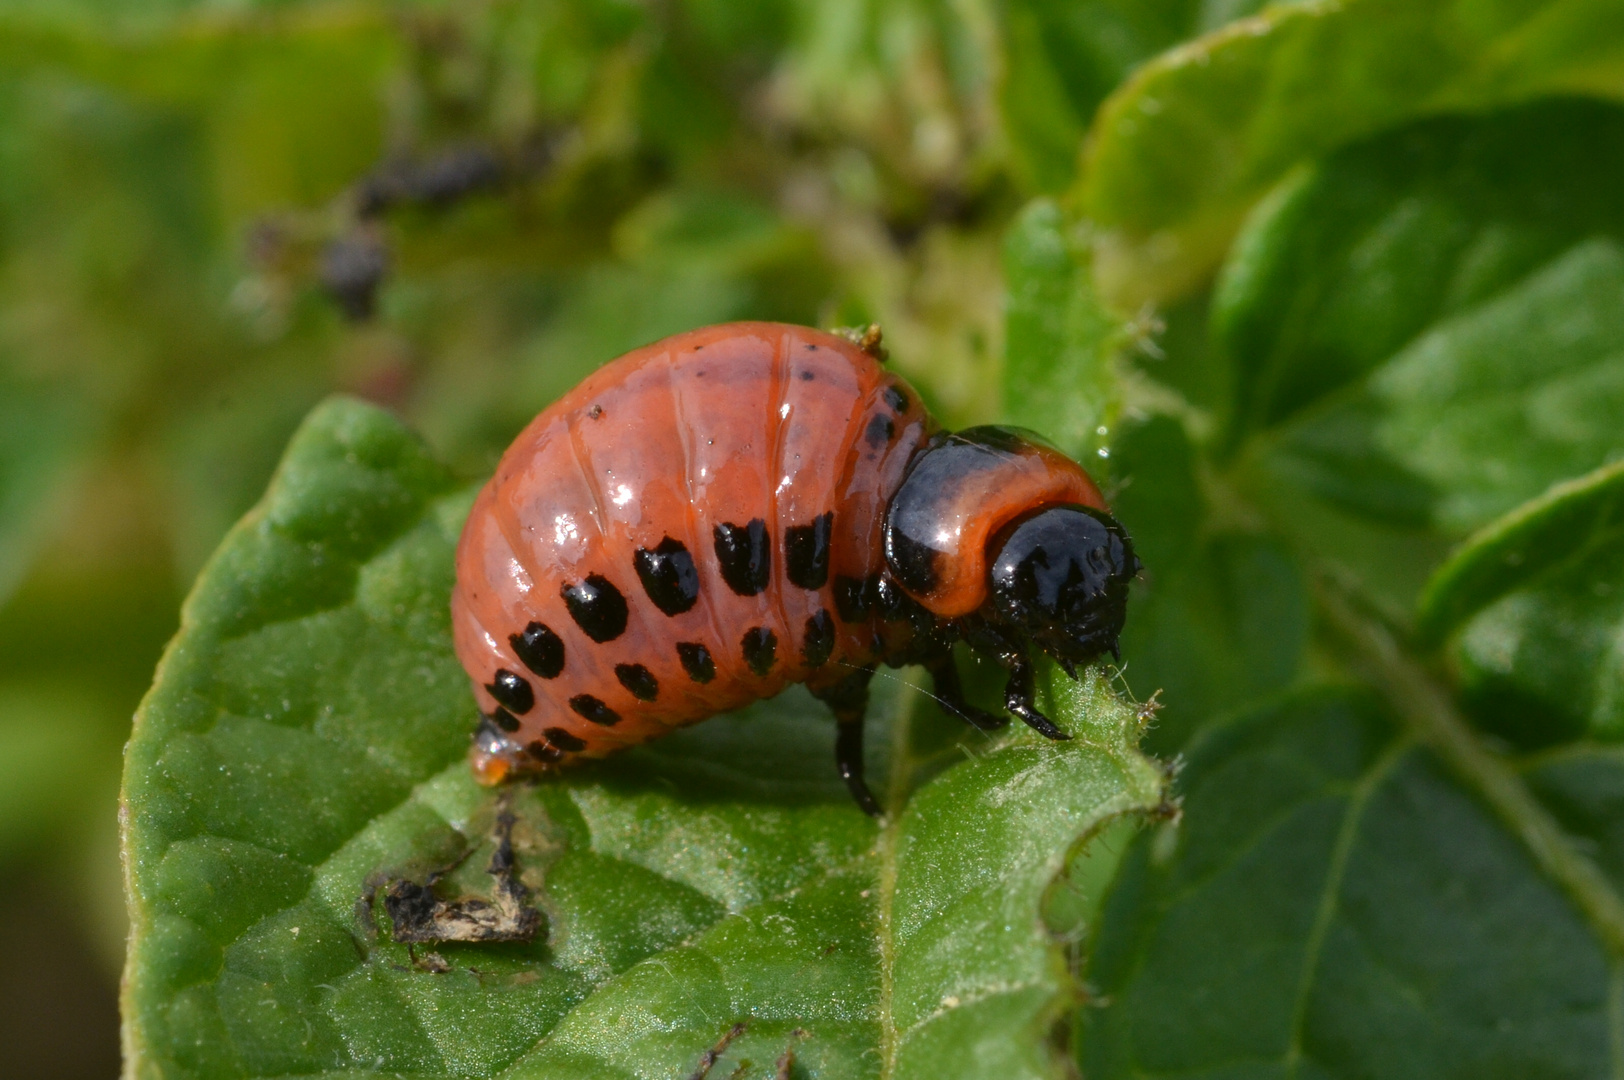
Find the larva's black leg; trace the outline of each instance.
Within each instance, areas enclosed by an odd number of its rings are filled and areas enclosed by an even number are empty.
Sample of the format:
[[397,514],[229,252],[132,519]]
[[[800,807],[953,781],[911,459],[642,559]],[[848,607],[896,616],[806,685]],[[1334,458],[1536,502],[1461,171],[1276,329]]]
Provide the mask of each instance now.
[[926,661],[925,665],[932,678],[935,696],[949,710],[980,730],[995,730],[1006,725],[1007,719],[967,703],[958,671],[951,652],[947,651]]
[[829,705],[837,720],[836,761],[838,771],[858,805],[869,815],[879,817],[882,811],[864,780],[863,728],[868,696],[868,685],[874,675],[873,667],[855,670],[837,682],[824,686],[808,686],[813,695]]
[[1055,740],[1067,740],[1072,737],[1061,730],[1036,708],[1034,700],[1034,677],[1031,663],[1024,653],[1007,653],[1001,658],[1010,671],[1005,693],[1005,706],[1009,712],[1046,737]]
[[864,778],[864,725],[862,716],[852,719],[840,719],[837,726],[836,758],[838,770],[854,799],[862,810],[870,816],[879,817],[882,812]]

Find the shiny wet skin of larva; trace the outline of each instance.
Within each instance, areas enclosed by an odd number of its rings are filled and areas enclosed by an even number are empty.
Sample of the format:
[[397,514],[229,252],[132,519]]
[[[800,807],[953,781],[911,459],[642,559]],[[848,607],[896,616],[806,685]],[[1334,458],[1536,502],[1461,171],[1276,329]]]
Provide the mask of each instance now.
[[[925,663],[940,695],[972,722],[989,727],[1003,721],[964,704],[949,649],[959,637],[990,650],[1011,669],[1010,710],[1055,738],[1061,733],[1032,708],[1024,612],[1092,607],[1066,625],[1088,628],[1089,640],[1047,647],[1065,664],[1115,645],[1127,580],[1139,568],[1128,541],[1083,469],[1033,436],[993,428],[941,434],[912,389],[860,346],[842,337],[782,324],[744,323],[701,329],[656,343],[611,362],[535,419],[517,439],[474,504],[458,550],[457,584],[452,603],[456,647],[484,716],[472,751],[476,771],[486,783],[600,757],[802,682],[832,707],[840,724],[838,764],[864,809],[877,810],[861,779],[861,722],[875,664]],[[1013,570],[1026,576],[991,596],[995,557],[1024,519],[1045,510],[1091,550],[1092,563],[1041,550]]]

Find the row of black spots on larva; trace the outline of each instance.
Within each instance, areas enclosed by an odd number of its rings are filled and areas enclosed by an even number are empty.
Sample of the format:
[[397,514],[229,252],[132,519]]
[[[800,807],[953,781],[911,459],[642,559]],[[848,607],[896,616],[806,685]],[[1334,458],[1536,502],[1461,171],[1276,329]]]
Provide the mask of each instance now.
[[[646,595],[662,612],[671,617],[693,609],[699,598],[699,578],[692,556],[682,542],[668,536],[653,548],[638,548],[633,563]],[[764,520],[757,518],[742,526],[724,522],[714,528],[715,549],[724,581],[740,596],[754,596],[765,590],[771,579],[771,539]],[[630,613],[623,593],[602,574],[589,574],[584,581],[563,586],[560,593],[573,620],[594,642],[606,643],[619,637],[626,629]],[[827,583],[834,512],[828,511],[806,524],[789,527],[785,537],[786,577],[798,587],[816,591]],[[532,620],[522,632],[508,636],[513,652],[532,673],[549,681],[563,672],[567,650],[563,639],[546,624]],[[499,668],[488,689],[517,728],[513,714],[522,715],[534,707],[534,692],[528,681],[514,672]],[[748,633],[742,649],[746,663],[757,675],[764,675],[776,661],[776,635],[758,626]],[[825,661],[832,650],[832,631],[826,611],[810,620],[803,654],[813,667]],[[621,663],[614,668],[621,684],[639,700],[654,701],[658,694],[658,682],[645,666]],[[715,678],[715,662],[703,644],[680,643],[677,650],[684,669],[695,682],[705,684]]]
[[[764,519],[756,518],[743,525],[721,522],[713,528],[713,543],[723,580],[740,596],[755,596],[766,590],[771,580],[772,554],[771,538]],[[666,615],[675,616],[692,609],[699,597],[699,577],[691,554],[682,542],[667,535],[655,548],[639,548],[633,562],[647,597]],[[785,573],[793,585],[812,590],[821,589],[827,582],[833,514],[830,510],[807,524],[791,526],[785,534]]]

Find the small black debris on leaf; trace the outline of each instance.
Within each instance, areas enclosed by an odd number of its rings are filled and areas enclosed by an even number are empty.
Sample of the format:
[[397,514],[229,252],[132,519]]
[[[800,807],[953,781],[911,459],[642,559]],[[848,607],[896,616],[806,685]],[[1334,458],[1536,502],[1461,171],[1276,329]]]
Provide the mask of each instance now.
[[516,873],[511,836],[516,817],[504,808],[498,815],[494,832],[497,846],[485,871],[493,878],[492,897],[488,900],[470,897],[447,902],[436,895],[433,887],[441,874],[431,874],[424,884],[401,878],[389,883],[384,895],[384,905],[391,922],[393,940],[402,943],[471,942],[529,942],[542,926],[541,914],[527,903],[530,894]]

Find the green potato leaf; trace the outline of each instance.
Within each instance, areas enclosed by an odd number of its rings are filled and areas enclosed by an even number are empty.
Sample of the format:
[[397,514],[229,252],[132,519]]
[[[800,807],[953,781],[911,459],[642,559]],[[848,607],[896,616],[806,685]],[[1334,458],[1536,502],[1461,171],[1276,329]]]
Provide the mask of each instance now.
[[1623,330],[1618,300],[1624,285],[1624,224],[1609,179],[1616,164],[1608,156],[1624,134],[1624,109],[1563,99],[1483,117],[1428,120],[1344,150],[1283,183],[1250,219],[1224,270],[1213,306],[1213,335],[1237,372],[1236,399],[1225,445],[1257,450],[1270,475],[1256,484],[1266,493],[1282,479],[1343,509],[1396,527],[1461,538],[1568,477],[1586,473],[1624,453],[1617,423]]
[[1624,532],[1616,529],[1557,565],[1524,579],[1518,587],[1480,612],[1463,627],[1452,650],[1464,701],[1481,727],[1522,746],[1544,746],[1585,736],[1608,741],[1624,740],[1624,661],[1618,645],[1624,626]]
[[1249,15],[1263,5],[1257,0],[1221,0],[1215,4],[1188,0],[1084,0],[1078,3],[1055,0],[1008,0],[999,6],[1005,61],[999,102],[1009,140],[1013,168],[1032,190],[1054,193],[1064,190],[1075,178],[1084,131],[1099,105],[1135,66],[1182,40],[1210,30],[1227,21]]
[[1027,206],[1006,233],[1003,255],[1006,291],[1003,385],[1006,415],[1017,423],[1039,432],[1066,452],[1097,468],[1119,405],[1119,391],[1113,359],[1129,338],[1125,326],[1099,305],[1088,268],[1086,247],[1054,202],[1040,198]]
[[1285,181],[1254,214],[1226,262],[1214,301],[1213,334],[1238,371],[1232,437],[1273,426],[1372,371],[1421,333],[1512,286],[1567,249],[1593,236],[1624,238],[1624,211],[1615,195],[1614,177],[1624,166],[1624,108],[1599,102],[1560,98],[1477,117],[1446,117],[1424,120],[1341,150]]
[[1085,212],[1107,230],[1096,252],[1102,293],[1120,308],[1131,311],[1146,299],[1170,300],[1198,286],[1222,257],[1246,211],[1293,166],[1355,140],[1426,114],[1482,109],[1563,91],[1618,97],[1624,90],[1624,10],[1606,0],[1552,0],[1509,5],[1480,0],[1352,0],[1348,2],[1277,5],[1164,54],[1138,70],[1103,105],[1090,133],[1090,149],[1077,194]]
[[1146,569],[1130,594],[1129,617],[1122,639],[1125,679],[1141,699],[1158,693],[1163,706],[1146,741],[1158,753],[1175,754],[1195,731],[1225,713],[1289,685],[1299,675],[1309,638],[1311,604],[1296,557],[1274,536],[1212,529],[1195,473],[1197,454],[1179,421],[1160,415],[1123,426],[1111,454],[1121,485],[1112,510],[1129,531]]
[[1578,479],[1561,484],[1480,531],[1463,544],[1434,575],[1420,599],[1415,631],[1425,640],[1435,642],[1477,612],[1524,584],[1593,550],[1613,544],[1624,525],[1624,463],[1608,465]]
[[1624,618],[1624,465],[1615,464],[1558,487],[1473,536],[1437,573],[1421,598],[1416,631],[1431,643],[1459,627],[1451,652],[1460,676],[1462,693],[1478,724],[1520,745],[1547,745],[1585,736],[1611,741],[1624,738],[1624,668],[1618,646]]
[[[1103,908],[1088,973],[1097,1004],[1085,1012],[1082,1064],[1090,1078],[1178,1076],[1595,1077],[1615,1071],[1624,1027],[1617,1009],[1619,928],[1596,916],[1607,904],[1578,905],[1523,842],[1525,820],[1493,813],[1466,783],[1365,693],[1319,687],[1259,708],[1212,733],[1191,751],[1183,779],[1185,819],[1181,830],[1144,834],[1131,847]],[[1615,753],[1578,749],[1507,773],[1506,782],[1530,792],[1531,812],[1561,824],[1570,857],[1582,842],[1599,869],[1590,885],[1616,903],[1624,854],[1616,828],[1621,762]]]
[[1375,517],[1430,526],[1445,535],[1462,536],[1546,491],[1555,482],[1584,473],[1624,455],[1624,432],[1615,421],[1624,407],[1624,245],[1598,237],[1567,250],[1507,290],[1434,326],[1377,369],[1363,386],[1294,421],[1281,431],[1274,452],[1276,465],[1323,496]]
[[[781,1053],[794,1050],[799,1076],[1064,1076],[1051,1036],[1078,993],[1045,912],[1056,881],[1112,824],[1162,807],[1164,774],[1135,750],[1144,717],[1111,694],[1097,669],[1075,684],[1050,671],[1046,705],[1077,737],[1056,745],[1023,730],[990,739],[928,709],[905,679],[887,679],[870,721],[870,770],[891,811],[879,825],[852,807],[832,768],[833,724],[798,690],[558,780],[494,792],[476,787],[463,759],[475,712],[448,636],[453,546],[470,498],[387,413],[343,398],[319,407],[296,436],[265,500],[230,535],[201,577],[129,743],[124,791],[125,851],[133,926],[124,1004],[132,1077],[333,1075],[662,1077],[687,1074],[734,1024],[746,1025],[716,1065],[719,1075],[770,1076]],[[488,896],[491,823],[504,806],[514,816],[513,852],[545,927],[530,944],[449,944],[413,950],[391,942],[380,894],[391,880],[446,869],[445,894]]]

